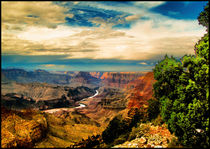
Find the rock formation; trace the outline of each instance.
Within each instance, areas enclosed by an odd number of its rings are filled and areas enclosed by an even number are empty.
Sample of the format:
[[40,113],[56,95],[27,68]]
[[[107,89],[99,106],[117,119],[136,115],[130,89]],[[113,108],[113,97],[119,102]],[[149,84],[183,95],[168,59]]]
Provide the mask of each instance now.
[[147,106],[148,105],[147,100],[148,100],[152,97],[153,93],[152,91],[153,85],[154,81],[155,82],[153,74],[153,72],[149,72],[144,76],[139,77],[136,81],[130,82],[127,88],[127,97],[126,97],[128,100],[128,108],[135,108],[135,107],[139,108],[143,106]]
[[7,108],[1,107],[1,147],[4,148],[12,148],[17,147],[17,148],[21,147],[30,148],[38,141],[45,137],[47,129],[47,122],[44,116],[35,111],[33,111],[29,110],[20,112],[6,109]]
[[143,73],[137,72],[104,72],[102,76],[100,78],[105,86],[114,87],[120,88],[124,88],[127,87],[128,83],[129,83],[137,79],[138,77],[143,75]]
[[2,72],[1,72],[7,79],[15,81],[21,83],[39,82],[45,83],[56,84],[60,84],[62,85],[69,84],[71,79],[71,76],[63,74],[56,74],[50,73],[44,70],[40,70],[40,69],[33,71],[26,71],[22,69],[2,69]]
[[81,86],[79,87],[74,88],[72,87],[52,85],[44,83],[18,83],[12,82],[14,83],[10,83],[2,85],[2,101],[5,106],[11,106],[19,108],[33,107],[35,108],[44,109],[64,107],[75,106],[75,102],[87,97],[92,96],[95,92],[95,90],[90,88]]

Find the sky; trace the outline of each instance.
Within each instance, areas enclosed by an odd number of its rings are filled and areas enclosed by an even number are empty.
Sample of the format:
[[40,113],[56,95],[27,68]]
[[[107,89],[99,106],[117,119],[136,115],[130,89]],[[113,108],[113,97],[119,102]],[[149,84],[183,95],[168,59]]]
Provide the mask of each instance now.
[[2,13],[2,35],[2,45],[1,56],[2,68],[22,68],[28,70],[43,69],[57,71],[152,71],[156,63],[162,59],[166,54],[178,58],[180,58],[186,54],[194,54],[194,46],[199,39],[206,33],[206,29],[202,26],[198,24],[197,18],[208,1],[41,1],[12,1],[1,1]]

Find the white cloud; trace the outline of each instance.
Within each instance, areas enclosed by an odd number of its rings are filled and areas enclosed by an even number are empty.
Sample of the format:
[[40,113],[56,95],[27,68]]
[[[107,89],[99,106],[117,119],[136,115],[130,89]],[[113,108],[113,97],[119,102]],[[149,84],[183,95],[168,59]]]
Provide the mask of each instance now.
[[139,64],[143,65],[147,65],[147,63],[145,62],[140,62]]
[[143,7],[148,8],[156,7],[165,3],[164,1],[148,1],[150,2],[146,1],[137,1],[139,2],[134,2],[133,1],[134,5]]
[[39,65],[36,67],[40,69],[51,70],[55,70],[59,71],[68,70],[72,70],[73,68],[73,67],[69,65],[65,65],[51,64],[42,64],[44,65]]
[[125,20],[128,21],[133,21],[137,20],[142,16],[140,15],[133,15],[126,17]]
[[57,65],[53,64],[46,64],[41,66],[48,67],[55,67]]
[[[80,58],[103,59],[115,59],[138,60],[143,60],[154,59],[166,54],[172,54],[175,56],[181,56],[185,54],[193,54],[194,45],[198,40],[205,33],[205,29],[201,26],[199,26],[197,20],[180,20],[172,19],[162,15],[148,12],[147,9],[163,4],[165,2],[156,2],[152,3],[144,2],[135,2],[135,7],[131,7],[127,8],[101,5],[97,5],[98,8],[103,7],[110,10],[116,8],[117,10],[121,10],[129,12],[133,12],[131,16],[129,16],[124,20],[131,21],[136,20],[136,23],[128,29],[112,29],[112,26],[116,24],[116,22],[112,22],[112,19],[105,21],[104,19],[97,17],[90,20],[94,23],[100,24],[100,27],[94,27],[90,28],[86,27],[73,27],[61,25],[57,22],[63,22],[65,9],[55,6],[55,12],[50,13],[54,7],[51,3],[45,3],[41,4],[39,3],[33,7],[27,3],[25,5],[15,3],[10,6],[4,6],[4,10],[10,10],[7,15],[5,11],[3,11],[5,21],[2,34],[2,53],[5,54],[40,55],[63,55],[68,57],[66,58]],[[31,8],[34,15],[41,17],[38,27],[33,19],[28,21],[21,17],[30,14],[27,8]],[[52,18],[44,20],[45,16],[43,9],[44,4],[50,7],[48,10],[47,16],[55,14],[55,19]],[[138,20],[142,15],[149,16],[150,20]],[[57,25],[57,28],[49,28],[49,23]],[[13,31],[13,28],[21,27],[22,29]],[[32,22],[25,26],[23,22]],[[14,10],[10,9],[16,6],[18,9]],[[145,7],[142,9],[138,8],[140,5]],[[14,20],[14,16],[17,16],[17,20]],[[92,5],[96,5],[95,3],[91,3]],[[19,14],[12,14],[17,12]],[[22,25],[20,22],[22,20]]]
[[81,28],[72,28],[67,26],[59,25],[58,27],[54,29],[52,28],[42,27],[30,26],[24,29],[26,30],[19,32],[18,36],[17,34],[18,38],[28,40],[35,41],[40,42],[38,41],[49,40],[59,38],[70,36],[74,34],[79,33],[81,30]]
[[5,23],[8,25],[13,24],[20,25],[25,24],[29,25],[42,26],[46,26],[50,28],[56,28],[58,24],[66,22],[65,21],[65,17],[67,16],[71,18],[72,16],[73,18],[73,14],[63,14],[68,11],[67,10],[66,8],[56,5],[51,2],[46,2],[48,1],[42,2],[20,2],[9,1],[5,2],[2,2],[2,23],[5,24]]
[[77,28],[65,26],[59,26],[55,29],[41,28],[34,28],[23,31],[15,36],[8,35],[3,37],[2,52],[5,53],[19,53],[27,55],[62,55],[69,56],[66,58],[80,58],[103,59],[147,60],[157,58],[161,55],[172,54],[175,56],[181,56],[185,54],[193,54],[194,45],[205,32],[205,28],[198,26],[197,21],[190,21],[159,18],[163,20],[155,24],[154,20],[140,21],[130,29],[124,29],[114,30],[109,27],[106,28],[106,24],[98,28]]

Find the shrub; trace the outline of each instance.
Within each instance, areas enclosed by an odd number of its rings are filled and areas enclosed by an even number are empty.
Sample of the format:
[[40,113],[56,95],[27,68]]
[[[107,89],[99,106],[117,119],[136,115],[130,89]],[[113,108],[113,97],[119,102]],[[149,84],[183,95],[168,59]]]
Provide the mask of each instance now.
[[156,118],[160,112],[159,108],[160,106],[159,100],[155,99],[150,99],[149,101],[148,99],[149,106],[147,111],[148,113],[148,118],[150,122],[151,120]]
[[116,139],[114,140],[113,144],[116,145],[124,143],[127,139],[128,138],[128,134],[123,134],[125,135],[121,135]]
[[102,138],[106,144],[112,143],[112,142],[122,134],[127,132],[128,131],[128,127],[125,121],[123,120],[121,115],[117,115],[119,116],[114,117],[110,122],[106,129],[104,130],[102,134]]
[[129,135],[128,140],[129,141],[130,141],[136,138],[137,137],[137,133],[138,135],[141,130],[139,126],[139,123],[137,126],[132,128],[132,130]]
[[[202,38],[195,46],[195,51],[196,55],[186,55],[182,57],[182,59],[178,60],[173,57],[170,58],[167,56],[155,66],[154,70],[154,76],[157,81],[153,84],[154,93],[154,97],[159,100],[161,105],[160,112],[163,119],[168,125],[169,130],[176,135],[181,143],[187,147],[209,147],[209,100],[208,102],[209,94],[209,32],[202,37]],[[204,20],[209,17],[203,16],[203,15],[208,14],[208,5],[205,8],[205,13],[201,13],[202,17],[198,20],[203,26],[208,26],[208,20]],[[203,132],[197,132],[198,129]]]

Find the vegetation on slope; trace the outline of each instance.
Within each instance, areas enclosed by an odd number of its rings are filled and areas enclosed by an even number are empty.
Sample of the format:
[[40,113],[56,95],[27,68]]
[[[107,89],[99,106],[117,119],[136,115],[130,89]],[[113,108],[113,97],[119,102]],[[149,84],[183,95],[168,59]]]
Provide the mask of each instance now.
[[118,115],[112,119],[107,127],[102,133],[101,135],[94,135],[85,140],[83,139],[80,141],[69,147],[74,148],[82,148],[86,147],[93,148],[108,148],[112,147],[116,148],[120,147],[121,148],[128,148],[135,147],[133,148],[142,147],[150,147],[148,148],[155,147],[180,147],[176,137],[172,134],[171,134],[167,128],[167,125],[163,124],[162,120],[159,116],[151,121],[152,122],[148,121],[147,112],[142,109],[134,108],[133,108],[128,111],[127,116],[128,117],[123,117],[122,115]]
[[96,135],[101,132],[102,132],[102,128],[100,128],[100,124],[99,124],[92,120],[88,117],[75,111],[76,112],[66,112],[64,111],[63,113],[51,114],[45,114],[46,119],[48,123],[48,131],[45,138],[40,142],[36,143],[35,146],[37,148],[44,148],[53,147],[60,148],[67,147],[84,138],[85,139],[92,135]]
[[[157,81],[154,85],[154,95],[160,102],[161,115],[163,119],[168,125],[169,130],[177,136],[180,142],[184,145],[188,147],[209,147],[209,103],[208,99],[209,95],[209,32],[202,37],[202,38],[195,46],[195,50],[196,56],[190,55],[186,55],[182,57],[181,62],[172,57],[165,56],[165,58],[157,64],[154,70],[154,76]],[[198,18],[199,23],[207,27],[208,17],[204,15],[208,14],[208,4],[205,8],[204,12],[202,12]]]

